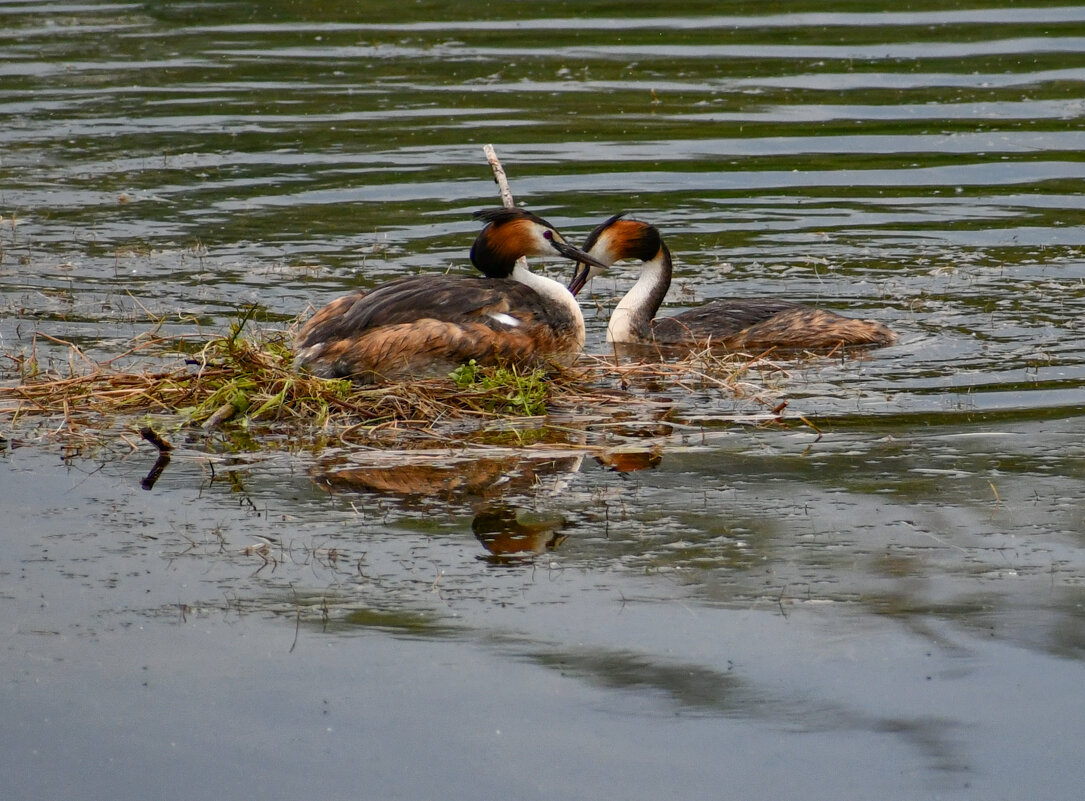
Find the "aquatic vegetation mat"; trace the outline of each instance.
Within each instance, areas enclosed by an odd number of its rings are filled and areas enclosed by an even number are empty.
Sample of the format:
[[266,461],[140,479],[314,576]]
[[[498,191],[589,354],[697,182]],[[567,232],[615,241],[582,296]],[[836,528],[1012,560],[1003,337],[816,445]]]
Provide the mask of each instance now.
[[591,423],[658,433],[659,421],[673,415],[675,395],[711,390],[729,402],[739,398],[749,409],[736,415],[741,418],[772,416],[779,400],[750,374],[781,369],[764,359],[732,354],[698,354],[673,363],[586,356],[572,367],[520,372],[511,368],[465,364],[448,377],[363,387],[346,380],[317,378],[294,370],[287,331],[258,331],[242,337],[243,320],[226,335],[205,341],[147,335],[133,342],[122,355],[103,363],[90,361],[75,344],[53,340],[49,345],[69,348],[65,366],[42,369],[35,352],[5,355],[7,380],[0,380],[0,425],[10,433],[33,426],[41,438],[148,428],[160,430],[242,431],[254,437],[287,437],[297,443],[333,438],[345,441],[393,441],[397,444],[478,440],[490,444],[524,444],[539,432],[541,419],[555,426]]

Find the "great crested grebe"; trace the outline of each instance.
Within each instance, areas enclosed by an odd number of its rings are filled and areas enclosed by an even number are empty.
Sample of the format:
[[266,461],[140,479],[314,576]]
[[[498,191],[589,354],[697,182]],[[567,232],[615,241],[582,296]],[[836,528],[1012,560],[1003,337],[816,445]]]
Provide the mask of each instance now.
[[480,364],[504,363],[527,366],[570,359],[583,348],[585,332],[582,314],[576,299],[561,283],[531,272],[517,260],[522,256],[558,256],[603,267],[602,263],[565,242],[558,231],[546,221],[522,209],[501,209],[477,211],[473,216],[487,223],[471,248],[470,261],[486,276],[430,275],[403,277],[367,291],[359,291],[334,300],[307,321],[295,339],[295,365],[323,378],[348,377],[363,383],[407,378],[440,376],[473,359]]
[[[583,247],[594,258],[608,266],[622,259],[635,258],[643,261],[640,277],[611,314],[606,341],[614,343],[643,343],[667,346],[697,346],[716,345],[723,348],[831,349],[841,346],[879,346],[891,344],[895,339],[894,332],[879,322],[851,318],[791,301],[771,299],[720,299],[669,317],[654,317],[669,288],[672,272],[671,255],[658,230],[647,223],[624,219],[620,213],[593,229]],[[575,296],[588,280],[604,270],[596,265],[582,264],[568,288]]]

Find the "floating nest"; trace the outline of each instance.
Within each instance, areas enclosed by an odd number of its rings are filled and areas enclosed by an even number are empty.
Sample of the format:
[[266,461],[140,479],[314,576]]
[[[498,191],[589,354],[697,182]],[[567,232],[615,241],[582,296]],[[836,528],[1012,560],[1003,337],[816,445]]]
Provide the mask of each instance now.
[[34,347],[31,354],[5,355],[7,380],[0,379],[0,426],[9,433],[34,428],[38,437],[62,438],[143,429],[243,432],[256,437],[283,438],[299,444],[332,438],[344,441],[393,442],[399,447],[436,442],[467,441],[481,437],[493,445],[496,431],[513,437],[499,444],[523,444],[530,431],[595,422],[635,428],[642,425],[648,436],[674,406],[673,393],[716,392],[750,401],[756,411],[743,416],[773,418],[782,406],[772,392],[751,380],[751,370],[761,375],[781,369],[764,358],[707,352],[668,362],[585,356],[571,367],[521,373],[511,368],[464,366],[448,377],[368,387],[315,377],[295,371],[287,331],[260,331],[242,337],[243,320],[225,336],[201,342],[148,334],[134,341],[123,354],[107,362],[93,362],[73,343],[51,339],[51,345],[69,348],[66,375],[56,368],[40,369]]

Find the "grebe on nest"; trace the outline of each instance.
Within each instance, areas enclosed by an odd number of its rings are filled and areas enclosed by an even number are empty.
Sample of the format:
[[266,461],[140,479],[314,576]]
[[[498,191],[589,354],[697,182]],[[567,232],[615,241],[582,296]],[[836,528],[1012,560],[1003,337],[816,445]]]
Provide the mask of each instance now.
[[[894,332],[879,322],[850,318],[795,302],[771,299],[740,299],[716,300],[670,317],[654,317],[669,288],[672,272],[671,255],[658,230],[647,223],[624,219],[620,213],[592,230],[584,245],[584,251],[608,266],[627,257],[643,261],[640,277],[618,304],[611,316],[607,331],[607,342],[651,344],[666,346],[717,346],[728,349],[831,349],[843,346],[879,346],[891,344],[895,339]],[[604,270],[597,265],[580,265],[569,289],[575,296],[588,280]]]
[[540,365],[548,361],[570,360],[584,345],[583,315],[575,298],[560,282],[532,273],[517,261],[521,256],[558,256],[603,267],[602,263],[565,242],[553,225],[523,209],[499,209],[477,211],[474,216],[487,223],[471,248],[471,262],[486,276],[430,275],[403,277],[367,291],[359,291],[332,301],[306,322],[295,339],[295,366],[325,378],[349,377],[363,383],[410,378],[440,376],[473,359],[480,364]]

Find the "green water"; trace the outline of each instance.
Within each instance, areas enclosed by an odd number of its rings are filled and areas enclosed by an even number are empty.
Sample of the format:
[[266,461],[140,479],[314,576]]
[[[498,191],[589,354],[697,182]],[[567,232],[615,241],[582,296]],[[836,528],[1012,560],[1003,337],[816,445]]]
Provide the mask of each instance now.
[[[900,341],[861,359],[786,362],[750,374],[741,394],[672,387],[671,434],[657,441],[615,432],[615,446],[659,445],[656,467],[623,475],[579,454],[441,453],[440,491],[423,492],[416,459],[339,445],[297,455],[279,444],[191,437],[151,491],[139,489],[155,458],[133,429],[97,446],[59,445],[33,423],[6,429],[0,483],[6,556],[0,563],[2,765],[7,797],[585,798],[1071,798],[1080,790],[1085,606],[1083,247],[1085,7],[1061,4],[685,3],[0,3],[0,352],[67,366],[74,342],[92,359],[113,359],[149,329],[200,338],[220,334],[252,303],[260,326],[279,329],[347,290],[410,272],[466,270],[475,210],[499,202],[481,145],[494,143],[518,200],[576,240],[621,209],[658,225],[677,260],[668,310],[719,297],[788,297],[887,323]],[[589,351],[601,353],[608,312],[636,276],[636,265],[618,265],[584,294]],[[324,489],[346,467],[370,481]],[[764,425],[765,410],[785,400],[785,425]]]

